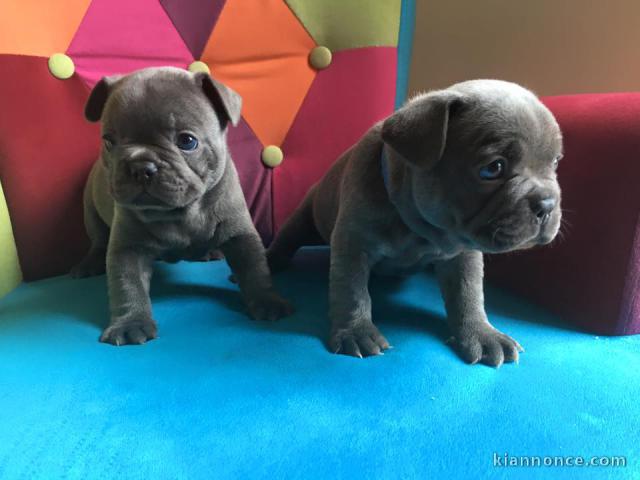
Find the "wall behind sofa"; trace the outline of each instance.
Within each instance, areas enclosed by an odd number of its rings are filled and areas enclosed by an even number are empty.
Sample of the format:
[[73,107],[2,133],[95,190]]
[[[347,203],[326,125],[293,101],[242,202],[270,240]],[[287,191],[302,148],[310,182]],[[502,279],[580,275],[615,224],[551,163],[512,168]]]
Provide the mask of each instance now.
[[461,80],[476,78],[500,78],[522,83],[542,95],[591,92],[640,91],[640,0],[417,0],[416,28],[409,88],[411,92],[443,87]]

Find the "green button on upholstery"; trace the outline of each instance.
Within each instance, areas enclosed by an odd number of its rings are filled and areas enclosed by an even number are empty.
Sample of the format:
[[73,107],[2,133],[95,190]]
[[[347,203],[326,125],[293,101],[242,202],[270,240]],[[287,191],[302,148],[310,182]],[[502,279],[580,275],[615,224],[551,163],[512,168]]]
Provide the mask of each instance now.
[[62,79],[68,79],[74,74],[75,68],[74,64],[70,57],[64,54],[60,53],[56,53],[49,58],[48,63],[48,67],[52,75],[57,78]]
[[281,164],[283,160],[283,152],[278,146],[271,145],[264,148],[261,155],[262,161],[266,166],[273,168]]
[[210,74],[210,70],[207,64],[201,61],[195,61],[189,65],[188,69],[189,71],[194,73],[199,72],[204,72],[208,74]]
[[323,46],[317,46],[311,50],[309,57],[309,61],[312,67],[318,70],[324,69],[328,67],[331,63],[332,59],[332,52],[327,47]]

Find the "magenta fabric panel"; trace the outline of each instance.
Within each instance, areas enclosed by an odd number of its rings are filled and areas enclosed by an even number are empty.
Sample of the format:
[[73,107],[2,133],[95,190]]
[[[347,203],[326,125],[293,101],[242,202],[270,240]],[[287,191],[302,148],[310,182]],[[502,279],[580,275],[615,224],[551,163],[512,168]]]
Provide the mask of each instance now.
[[272,207],[271,202],[272,190],[271,179],[272,171],[263,164],[261,160],[262,145],[244,119],[243,118],[237,127],[231,127],[228,134],[228,142],[232,157],[234,161],[251,215],[258,231],[265,244],[270,242],[273,234],[272,225]]
[[640,191],[638,187],[640,175],[640,93],[623,94],[599,94],[550,97],[543,99],[556,116],[564,134],[565,154],[558,171],[563,193],[562,205],[564,213],[563,235],[550,246],[510,255],[487,256],[487,275],[490,280],[509,288],[558,314],[581,329],[603,334],[618,335],[640,333],[640,321],[638,281],[639,258],[638,219],[640,211]]
[[144,67],[169,65],[185,68],[193,61],[193,56],[163,8],[157,0],[93,0],[72,41],[67,52],[74,61],[77,73],[89,86],[93,86],[101,77],[119,73],[127,73]]
[[278,229],[297,206],[311,186],[324,174],[339,155],[356,142],[374,123],[392,113],[394,106],[396,75],[397,49],[393,47],[370,47],[334,52],[332,64],[326,69],[319,71],[283,144],[284,162],[273,171],[273,189],[274,229]]
[[159,0],[195,59],[200,59],[205,46],[220,14],[225,4],[225,0]]

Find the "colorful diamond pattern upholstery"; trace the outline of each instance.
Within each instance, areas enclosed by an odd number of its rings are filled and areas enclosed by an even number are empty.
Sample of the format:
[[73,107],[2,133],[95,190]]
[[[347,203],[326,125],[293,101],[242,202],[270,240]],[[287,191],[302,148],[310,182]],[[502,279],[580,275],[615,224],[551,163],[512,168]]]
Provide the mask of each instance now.
[[93,86],[101,77],[119,73],[124,73],[146,67],[168,65],[184,67],[193,61],[193,57],[165,11],[157,0],[93,0],[67,52],[76,65],[77,74],[89,85]]
[[[11,73],[0,78],[0,102],[5,113],[0,118],[0,177],[7,205],[0,201],[0,244],[5,252],[15,251],[12,264],[10,256],[3,256],[0,266],[0,290],[9,288],[20,279],[20,267],[26,281],[64,273],[84,252],[87,244],[82,223],[81,194],[86,174],[98,155],[99,127],[85,121],[81,112],[89,90],[102,76],[128,72],[149,66],[170,65],[186,68],[195,61],[204,61],[214,76],[243,95],[243,121],[229,132],[228,139],[249,209],[266,244],[315,179],[352,143],[377,120],[391,112],[396,91],[396,66],[400,0],[368,2],[353,0],[319,2],[305,0],[60,0],[54,9],[43,9],[37,0],[4,0],[0,6],[0,70]],[[56,53],[65,53],[72,61],[70,79],[55,78],[47,68],[47,59]],[[322,67],[313,68],[308,57],[317,46],[328,47]],[[261,159],[263,152],[277,149],[283,153],[282,161],[266,166]]]
[[[394,97],[396,49],[388,47],[340,51],[334,54],[331,67],[319,72],[283,145],[285,160],[281,166],[274,170],[274,222],[276,231],[300,202],[310,186],[318,180],[338,156],[358,140],[360,136],[378,120],[388,115],[393,109]],[[358,115],[347,115],[344,108],[358,112]]]
[[291,11],[281,0],[263,0],[256,2],[241,0],[228,0],[204,51],[202,60],[210,66],[213,76],[235,89],[244,98],[243,116],[264,145],[281,144],[316,74],[308,62],[308,55],[316,45]]
[[195,59],[200,58],[211,33],[220,14],[225,4],[225,0],[159,0]]

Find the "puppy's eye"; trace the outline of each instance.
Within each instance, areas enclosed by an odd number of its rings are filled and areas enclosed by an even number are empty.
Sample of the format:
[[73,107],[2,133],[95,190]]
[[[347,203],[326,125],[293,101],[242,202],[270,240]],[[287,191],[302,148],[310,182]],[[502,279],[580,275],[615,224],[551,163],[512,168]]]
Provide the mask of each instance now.
[[176,144],[178,148],[184,151],[192,151],[196,149],[198,145],[198,142],[197,138],[190,134],[186,133],[179,134],[177,139]]
[[113,148],[114,142],[114,140],[112,136],[106,134],[102,136],[103,144],[106,150],[109,151]]
[[482,180],[495,180],[500,178],[504,175],[505,169],[505,159],[498,159],[486,165],[479,170],[479,175]]
[[558,168],[559,162],[563,157],[563,155],[561,154],[557,156],[556,156],[553,161],[553,166],[554,170]]

